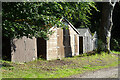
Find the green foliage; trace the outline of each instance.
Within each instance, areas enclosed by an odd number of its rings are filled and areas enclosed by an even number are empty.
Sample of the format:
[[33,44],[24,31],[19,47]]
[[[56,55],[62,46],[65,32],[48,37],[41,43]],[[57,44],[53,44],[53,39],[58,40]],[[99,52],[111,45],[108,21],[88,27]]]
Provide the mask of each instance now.
[[113,50],[120,51],[119,39],[113,39],[112,37],[111,42],[111,50]]
[[[3,36],[10,37],[15,37],[20,38],[18,37],[26,36],[32,38],[32,36],[39,37],[45,37],[43,38],[47,37],[47,34],[51,33],[48,31],[51,27],[57,23],[57,19],[56,16],[53,15],[49,15],[49,10],[45,10],[49,8],[50,7],[44,6],[49,4],[47,3],[34,3],[30,2],[32,3],[22,2],[23,3],[16,2],[18,3],[12,2],[13,3],[6,2],[8,3],[3,3],[3,8],[2,12],[3,16]],[[9,11],[8,9],[9,7]],[[52,12],[50,13],[52,14]]]
[[104,51],[105,47],[104,44],[105,44],[102,40],[98,39],[98,44],[97,42],[98,48],[98,53],[100,51]]
[[117,54],[120,54],[120,52],[116,51],[111,50],[113,51],[110,52]]
[[86,26],[90,25],[89,17],[88,14],[93,15],[90,12],[92,7],[96,10],[95,3],[91,2],[90,3],[86,2],[83,3],[79,2],[73,2],[75,3],[67,2],[33,2],[5,2],[3,3],[2,4],[2,13],[3,19],[2,17],[3,24],[2,22],[3,30],[3,36],[9,37],[12,38],[18,37],[17,38],[24,36],[28,36],[26,37],[32,38],[33,36],[38,37],[45,37],[43,38],[47,39],[47,35],[51,33],[49,30],[50,28],[56,24],[58,25],[56,26],[63,26],[59,24],[63,24],[62,23],[58,21],[62,18],[60,17],[65,17],[71,21],[72,21],[75,26],[79,21],[79,24],[82,26]]
[[75,24],[75,27],[89,27],[91,24],[89,20],[90,19],[89,15],[92,15],[91,12],[92,9],[90,8],[94,8],[96,11],[95,3],[93,2],[77,2],[79,3],[75,2],[77,3],[72,4],[74,3],[69,3],[66,5],[71,6],[67,9],[71,12],[68,12],[68,14],[66,14],[66,16],[69,20],[70,21],[71,21],[74,26]]

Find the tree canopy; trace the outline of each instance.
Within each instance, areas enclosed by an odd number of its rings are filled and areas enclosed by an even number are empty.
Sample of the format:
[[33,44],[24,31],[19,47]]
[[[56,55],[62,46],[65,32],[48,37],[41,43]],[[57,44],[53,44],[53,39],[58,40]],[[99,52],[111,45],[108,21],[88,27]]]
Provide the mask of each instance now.
[[17,37],[18,38],[24,36],[30,37],[31,39],[34,35],[34,37],[42,37],[47,38],[47,34],[51,34],[51,32],[49,32],[49,29],[56,24],[59,26],[61,25],[61,22],[59,20],[62,18],[60,17],[65,17],[73,23],[73,25],[75,25],[81,27],[86,26],[84,27],[90,26],[89,16],[87,15],[91,15],[91,8],[92,6],[95,10],[96,9],[95,4],[94,2],[59,2],[4,2],[2,5],[2,16],[3,36],[13,38]]

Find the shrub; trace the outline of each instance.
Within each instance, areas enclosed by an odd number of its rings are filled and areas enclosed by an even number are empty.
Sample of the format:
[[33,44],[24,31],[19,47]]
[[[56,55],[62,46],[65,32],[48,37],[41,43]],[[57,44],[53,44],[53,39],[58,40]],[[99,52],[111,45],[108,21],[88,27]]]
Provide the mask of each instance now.
[[119,45],[120,40],[118,39],[111,39],[111,50],[120,51],[120,43]]

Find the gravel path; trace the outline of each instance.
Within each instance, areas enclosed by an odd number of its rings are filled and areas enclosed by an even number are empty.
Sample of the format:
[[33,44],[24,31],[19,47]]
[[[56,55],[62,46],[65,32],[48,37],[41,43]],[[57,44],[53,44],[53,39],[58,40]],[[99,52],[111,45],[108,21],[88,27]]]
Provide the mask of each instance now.
[[98,71],[87,72],[83,74],[81,74],[70,76],[70,78],[118,78],[118,67],[113,67],[115,68],[109,68],[97,70]]

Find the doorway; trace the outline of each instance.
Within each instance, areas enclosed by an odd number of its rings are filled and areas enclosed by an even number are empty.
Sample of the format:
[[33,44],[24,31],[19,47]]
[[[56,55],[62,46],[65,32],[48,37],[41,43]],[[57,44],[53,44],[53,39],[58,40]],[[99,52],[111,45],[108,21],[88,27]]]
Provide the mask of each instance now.
[[79,54],[82,54],[83,52],[83,37],[80,36],[79,39]]
[[37,57],[40,58],[46,59],[46,52],[47,54],[46,49],[46,40],[43,38],[37,38]]

